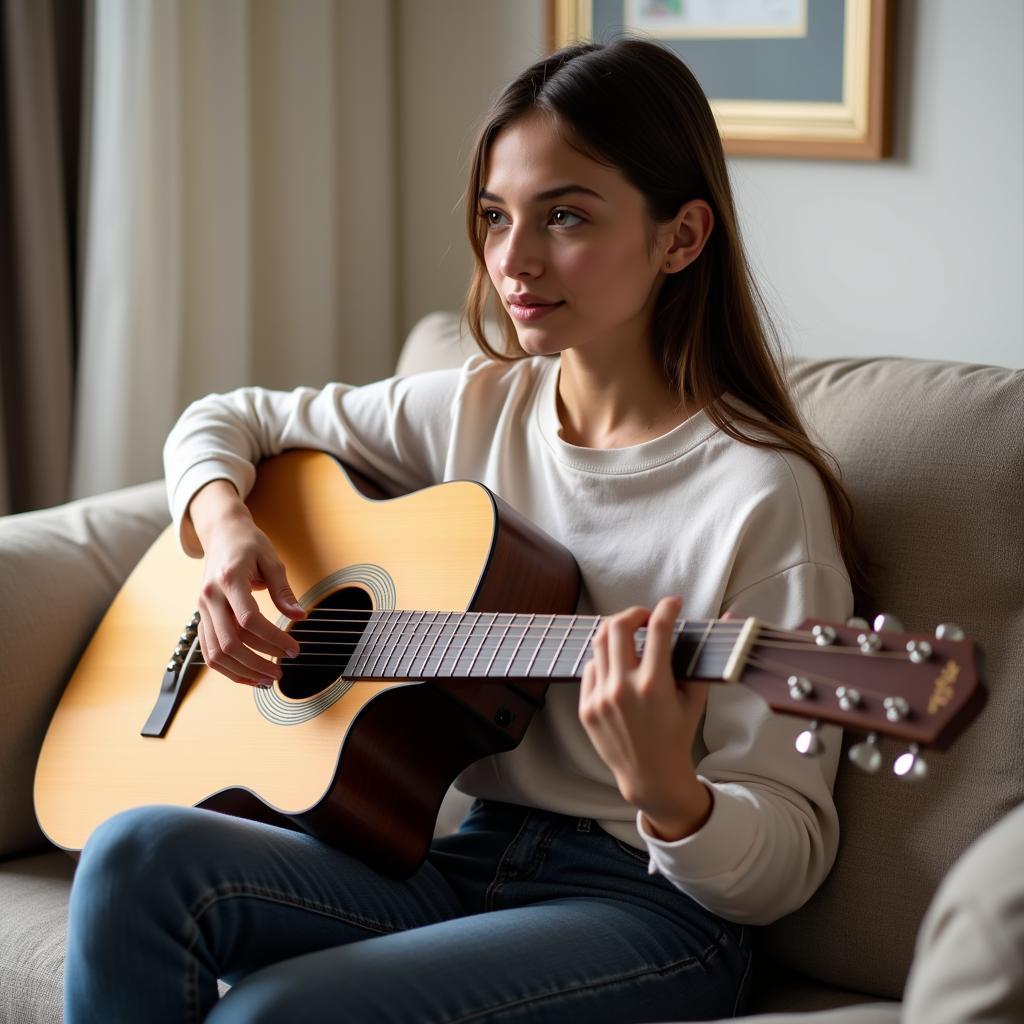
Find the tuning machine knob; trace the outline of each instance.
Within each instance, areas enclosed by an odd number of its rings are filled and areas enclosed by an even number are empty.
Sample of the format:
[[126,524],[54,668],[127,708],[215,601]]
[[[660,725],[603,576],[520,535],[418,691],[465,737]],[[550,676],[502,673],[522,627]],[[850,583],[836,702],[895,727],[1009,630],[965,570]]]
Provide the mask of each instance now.
[[873,628],[876,633],[887,632],[905,632],[903,624],[896,616],[889,613],[883,613],[876,616],[873,623]]
[[935,635],[936,639],[943,639],[955,641],[962,641],[965,637],[965,633],[961,627],[952,623],[942,623],[937,626],[935,630]]
[[927,764],[919,752],[919,746],[915,743],[911,743],[907,751],[896,758],[893,767],[893,772],[897,777],[913,781],[923,779],[927,774]]
[[876,733],[871,732],[866,739],[851,746],[848,751],[848,757],[859,769],[871,774],[876,773],[882,764],[882,756],[878,746],[878,738]]
[[807,729],[799,734],[795,742],[795,748],[801,755],[809,757],[817,757],[823,753],[824,747],[819,735],[819,724],[818,720],[811,720]]

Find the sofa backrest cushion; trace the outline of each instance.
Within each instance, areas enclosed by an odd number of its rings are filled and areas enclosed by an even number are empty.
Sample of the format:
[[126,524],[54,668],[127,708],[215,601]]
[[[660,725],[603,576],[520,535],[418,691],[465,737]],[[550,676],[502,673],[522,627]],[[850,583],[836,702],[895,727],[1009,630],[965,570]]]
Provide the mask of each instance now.
[[0,722],[0,858],[45,845],[33,811],[33,782],[39,750],[58,700],[90,636],[132,567],[168,522],[167,503],[162,481],[75,502],[57,508],[0,518],[0,563],[3,567],[0,615],[4,630],[0,684],[3,707]]
[[[946,752],[927,754],[928,776],[918,783],[896,779],[887,765],[876,776],[865,775],[844,759],[834,789],[843,830],[839,855],[829,878],[805,907],[770,927],[766,944],[780,960],[826,982],[890,998],[899,998],[910,964],[917,927],[941,878],[973,840],[1024,799],[1024,381],[1024,371],[946,362],[882,358],[870,360],[796,361],[791,374],[805,418],[840,464],[855,506],[864,545],[874,567],[871,607],[861,612],[887,611],[899,616],[908,631],[931,632],[938,623],[956,622],[982,647],[989,699],[980,716]],[[891,761],[898,745],[883,742]]]

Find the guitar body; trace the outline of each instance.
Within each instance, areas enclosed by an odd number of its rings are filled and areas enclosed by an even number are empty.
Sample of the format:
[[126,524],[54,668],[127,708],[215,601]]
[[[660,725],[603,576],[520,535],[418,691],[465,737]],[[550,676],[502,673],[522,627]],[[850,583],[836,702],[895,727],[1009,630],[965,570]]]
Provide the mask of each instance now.
[[[266,691],[231,682],[201,664],[193,669],[162,735],[141,735],[154,708],[168,658],[195,606],[204,566],[181,553],[171,527],[148,550],[118,594],[83,655],[52,720],[41,751],[35,782],[36,814],[47,838],[70,852],[81,850],[95,826],[121,810],[153,802],[205,807],[308,831],[399,878],[414,871],[425,855],[442,798],[452,780],[468,763],[517,745],[546,689],[542,682],[443,687],[417,682],[381,680],[352,682],[330,676],[314,685],[284,662],[285,679]],[[329,455],[296,450],[263,462],[247,504],[285,563],[291,584],[305,607],[571,613],[578,597],[578,571],[570,554],[480,485],[460,480],[389,500],[370,499],[366,487]],[[286,627],[265,590],[254,594],[265,616]]]

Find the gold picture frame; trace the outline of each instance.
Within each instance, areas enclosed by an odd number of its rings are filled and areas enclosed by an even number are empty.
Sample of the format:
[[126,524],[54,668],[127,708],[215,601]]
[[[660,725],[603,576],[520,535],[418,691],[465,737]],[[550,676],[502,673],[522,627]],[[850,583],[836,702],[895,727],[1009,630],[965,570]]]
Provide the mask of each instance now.
[[[824,54],[826,64],[839,59],[842,69],[835,69],[836,96],[796,100],[759,95],[716,95],[705,86],[728,155],[860,160],[879,160],[891,155],[891,87],[895,0],[830,0],[842,9],[832,15],[841,19],[841,38],[836,35],[835,55]],[[630,12],[639,10],[642,0],[624,0],[616,5],[604,0],[548,0],[549,43],[552,51],[577,40],[596,38],[604,43],[622,34],[640,35],[673,48],[702,79],[687,53],[698,54],[694,47],[711,43],[716,47],[715,74],[727,74],[730,67],[740,67],[739,60],[729,60],[730,47],[738,56],[740,47],[769,47],[758,55],[777,53],[801,53],[801,49],[779,50],[782,45],[810,48],[814,36],[794,39],[800,30],[724,26],[704,31],[676,28],[657,30],[653,16],[648,17],[640,31],[630,25]],[[827,0],[804,0],[804,36],[809,12],[812,20],[819,18]],[[786,61],[783,72],[795,80],[801,74],[799,61]],[[650,10],[683,9],[682,1],[674,5],[662,3]],[[596,5],[605,22],[594,26]],[[606,12],[614,7],[622,16],[609,19]],[[820,66],[823,54],[815,55]]]

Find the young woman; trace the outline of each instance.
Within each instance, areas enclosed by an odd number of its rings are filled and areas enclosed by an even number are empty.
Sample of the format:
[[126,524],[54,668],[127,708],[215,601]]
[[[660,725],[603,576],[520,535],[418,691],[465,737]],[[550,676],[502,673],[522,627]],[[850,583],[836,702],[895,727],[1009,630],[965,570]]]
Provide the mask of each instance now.
[[[251,592],[264,584],[286,616],[303,617],[279,558],[244,506],[258,459],[295,446],[324,448],[398,493],[454,478],[479,479],[574,553],[583,575],[581,611],[605,615],[580,686],[552,687],[519,748],[473,764],[457,781],[477,801],[457,834],[437,840],[416,875],[399,883],[308,836],[190,808],[148,807],[119,815],[99,828],[85,847],[72,895],[67,977],[67,1020],[457,1022],[678,1020],[730,1016],[742,999],[749,958],[746,925],[767,922],[796,908],[812,894],[833,863],[838,833],[831,789],[840,743],[833,733],[821,758],[803,758],[793,750],[797,727],[742,687],[676,685],[669,662],[670,635],[684,596],[687,618],[749,615],[791,627],[808,614],[843,620],[853,607],[846,563],[855,564],[849,503],[827,460],[807,439],[774,357],[742,251],[720,141],[705,96],[681,61],[653,43],[627,40],[566,48],[529,68],[499,97],[480,134],[465,200],[476,267],[465,312],[483,353],[461,367],[356,388],[338,384],[286,393],[249,388],[199,401],[187,410],[167,441],[169,497],[185,551],[206,561],[199,637],[207,660],[236,684],[269,685],[297,643],[260,614]],[[490,300],[503,327],[504,352],[484,339],[483,315]],[[644,624],[649,634],[639,657],[633,635]],[[235,986],[217,1002],[218,977]]]

